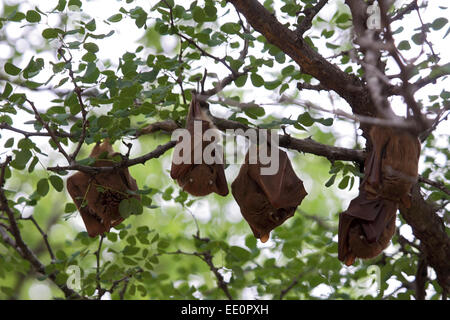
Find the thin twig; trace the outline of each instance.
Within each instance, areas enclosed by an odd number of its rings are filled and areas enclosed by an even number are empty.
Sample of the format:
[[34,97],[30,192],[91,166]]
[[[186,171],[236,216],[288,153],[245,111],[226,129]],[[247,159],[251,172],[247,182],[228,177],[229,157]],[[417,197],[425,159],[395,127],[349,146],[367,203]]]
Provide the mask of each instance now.
[[115,171],[119,168],[124,168],[132,166],[138,164],[145,164],[145,162],[151,159],[157,158],[175,146],[176,141],[170,141],[163,145],[159,145],[156,149],[142,156],[136,158],[130,159],[125,159],[110,166],[106,167],[94,167],[82,165],[75,163],[68,166],[64,166],[48,167],[47,170],[57,172],[67,170],[73,170],[96,174],[100,172],[111,172]]
[[322,8],[327,4],[328,0],[320,0],[314,7],[310,8],[306,8],[302,11],[305,15],[305,16],[297,28],[296,32],[298,37],[300,38],[303,36],[304,32],[310,29],[312,25],[312,21]]
[[67,68],[69,72],[69,76],[74,86],[74,91],[77,97],[78,102],[80,106],[82,118],[82,132],[76,147],[72,154],[70,156],[70,160],[75,160],[85,140],[87,129],[88,124],[86,107],[83,100],[82,95],[83,90],[78,85],[76,81],[72,67],[72,57],[69,50],[70,58],[65,58],[64,51],[61,47],[58,52],[66,64]]
[[[192,253],[179,250],[178,250],[174,252],[166,252],[165,254],[175,255],[179,254],[195,256],[199,258],[205,262],[216,277],[218,286],[224,293],[229,300],[233,300],[233,298],[230,292],[229,291],[227,283],[225,282],[223,277],[220,273],[218,268],[214,266],[213,261],[212,262],[213,257],[210,252],[211,251],[199,252],[192,252]],[[201,239],[203,238],[198,238]]]
[[104,237],[103,233],[101,236],[100,234],[99,245],[97,251],[95,252],[96,260],[96,287],[98,296],[97,299],[100,300],[103,295],[104,295],[105,291],[101,286],[100,279],[100,257],[102,245]]
[[[31,132],[12,127],[12,126],[6,123],[0,123],[0,129],[3,129],[19,133],[25,136],[25,138],[28,138],[32,136],[44,136],[50,137],[51,135],[47,132]],[[69,133],[62,131],[57,131],[53,133],[55,134],[54,135],[58,137],[69,138],[73,137],[73,135]]]
[[66,158],[69,163],[71,163],[71,159],[64,149],[61,145],[55,133],[50,127],[47,122],[44,121],[38,111],[34,103],[28,99],[25,100],[30,104],[30,105],[34,111],[36,120],[40,122],[44,127],[47,131],[61,154]]
[[52,261],[56,260],[55,259],[54,253],[48,240],[48,236],[42,229],[37,222],[33,216],[31,216],[28,218],[23,220],[31,220],[40,233],[41,234],[50,256]]
[[450,189],[447,187],[441,182],[436,182],[422,176],[419,176],[419,182],[422,182],[434,187],[447,194],[448,195],[450,195]]

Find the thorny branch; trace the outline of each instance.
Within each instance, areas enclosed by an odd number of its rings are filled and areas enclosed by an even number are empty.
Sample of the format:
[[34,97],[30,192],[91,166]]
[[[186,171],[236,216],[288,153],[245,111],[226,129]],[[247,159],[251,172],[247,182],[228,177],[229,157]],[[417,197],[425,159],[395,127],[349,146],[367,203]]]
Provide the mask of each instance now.
[[[7,157],[5,161],[0,164],[0,210],[6,213],[9,223],[9,231],[13,237],[10,237],[0,226],[0,234],[3,240],[18,252],[21,257],[29,262],[36,271],[44,275],[46,274],[45,267],[23,240],[19,227],[16,220],[15,214],[9,206],[4,190],[6,166],[7,167],[13,158]],[[71,299],[84,299],[84,298],[64,284],[59,284],[56,280],[56,273],[51,273],[47,277],[62,290],[66,298]]]
[[299,38],[303,36],[304,32],[310,29],[312,25],[312,21],[322,8],[327,4],[328,0],[320,0],[315,6],[311,8],[309,7],[304,9],[303,12],[305,16],[298,26],[296,31]]
[[139,164],[145,164],[145,162],[151,159],[158,158],[168,150],[174,147],[177,141],[170,141],[163,145],[159,145],[156,149],[142,156],[131,159],[126,158],[112,166],[106,167],[93,167],[79,164],[75,163],[68,166],[62,166],[48,167],[47,170],[53,171],[57,172],[67,170],[75,170],[84,172],[88,173],[111,172],[115,171],[119,168],[123,168],[128,167]]

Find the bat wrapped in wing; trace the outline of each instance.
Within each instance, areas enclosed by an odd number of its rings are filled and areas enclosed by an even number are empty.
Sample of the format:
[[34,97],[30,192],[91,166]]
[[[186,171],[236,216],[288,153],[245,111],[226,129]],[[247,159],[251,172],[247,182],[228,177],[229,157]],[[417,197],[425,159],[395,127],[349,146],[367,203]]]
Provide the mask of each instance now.
[[340,214],[339,219],[338,248],[338,258],[347,265],[352,265],[357,257],[365,259],[372,258],[378,255],[388,246],[395,231],[395,217],[399,205],[410,207],[410,191],[413,184],[417,181],[418,169],[418,163],[421,148],[419,140],[414,136],[407,132],[396,129],[373,126],[370,131],[370,137],[372,144],[372,149],[366,160],[365,167],[365,176],[360,187],[359,196],[351,201],[348,209]]
[[[188,115],[186,122],[186,129],[190,139],[189,143],[186,148],[186,141],[179,140],[176,145],[170,173],[171,177],[176,180],[183,190],[195,196],[204,196],[214,192],[222,196],[228,195],[228,187],[224,171],[223,156],[223,151],[217,141],[207,141],[204,138],[205,131],[212,129],[208,132],[217,132],[214,126],[209,118],[201,108],[200,103],[194,93],[190,105]],[[203,158],[203,152],[211,143],[215,146],[211,153],[214,160],[212,163],[206,163]],[[175,156],[182,158],[184,152],[188,152],[190,157],[186,160],[176,163]],[[214,139],[219,139],[218,135],[214,135]]]
[[287,155],[284,151],[278,149],[279,170],[273,175],[262,175],[260,170],[264,167],[258,159],[254,164],[249,163],[249,153],[246,154],[245,162],[242,166],[238,175],[231,185],[232,193],[240,208],[243,216],[248,223],[255,237],[266,243],[272,230],[283,223],[289,218],[293,216],[297,207],[302,201],[307,194],[304,188],[303,183],[297,176],[294,171]]
[[[67,179],[67,189],[81,215],[89,236],[94,237],[109,231],[111,227],[118,225],[124,220],[119,211],[119,205],[122,200],[133,198],[140,200],[140,196],[136,194],[132,194],[129,192],[138,191],[138,187],[135,179],[131,177],[128,168],[118,168],[111,172],[101,172],[93,175],[82,172],[78,172]],[[120,154],[113,151],[112,147],[107,139],[101,144],[97,143],[89,156],[96,159],[93,167],[105,167],[114,165],[112,158]]]

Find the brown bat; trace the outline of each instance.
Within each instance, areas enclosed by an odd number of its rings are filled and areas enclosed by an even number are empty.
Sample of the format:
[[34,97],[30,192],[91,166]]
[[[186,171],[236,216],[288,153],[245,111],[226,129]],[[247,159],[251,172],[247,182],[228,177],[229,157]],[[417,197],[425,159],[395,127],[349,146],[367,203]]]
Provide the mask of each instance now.
[[[225,197],[228,193],[228,187],[225,175],[223,161],[220,163],[206,164],[202,158],[201,163],[194,164],[194,149],[199,148],[203,154],[204,149],[212,142],[204,141],[203,135],[206,130],[215,128],[209,117],[204,112],[201,108],[199,100],[193,95],[186,122],[186,127],[191,137],[191,161],[188,163],[175,164],[173,161],[170,174],[172,178],[177,180],[178,184],[187,192],[195,196],[204,196],[214,192]],[[194,133],[195,123],[199,124],[201,132]],[[195,144],[194,135],[197,134],[197,144]],[[180,154],[183,155],[183,149]]]
[[231,185],[232,193],[240,208],[243,216],[248,223],[255,237],[260,239],[263,243],[267,241],[272,230],[294,215],[296,208],[307,194],[304,188],[303,183],[297,176],[294,171],[287,155],[283,150],[279,150],[279,169],[277,173],[273,175],[261,175],[261,169],[263,166],[258,160],[256,164],[249,164],[249,153],[246,154],[245,162],[242,166],[238,175]]
[[373,147],[366,160],[365,167],[365,176],[361,185],[359,196],[351,201],[348,209],[339,215],[338,258],[347,265],[352,265],[357,257],[365,259],[374,257],[381,253],[388,245],[395,231],[395,222],[396,212],[400,204],[406,207],[410,207],[410,197],[409,193],[413,184],[417,180],[418,170],[418,162],[421,148],[419,140],[410,133],[389,128],[373,126],[369,132]]
[[373,150],[370,155],[366,164],[366,171],[367,173],[363,182],[365,189],[370,193],[378,195],[386,199],[390,199],[396,202],[401,203],[408,208],[410,207],[410,197],[409,193],[413,184],[417,181],[418,171],[418,162],[421,150],[421,146],[418,138],[413,136],[407,132],[384,127],[372,126],[370,133],[373,146]]
[[367,194],[364,190],[360,190],[358,197],[352,200],[347,211],[343,212],[339,216],[338,247],[338,259],[342,261],[348,266],[353,264],[356,257],[367,259],[375,257],[383,251],[389,244],[390,240],[395,232],[395,219],[398,206],[395,202],[379,198],[373,199],[368,199]]
[[[109,232],[110,228],[120,224],[124,219],[119,212],[119,204],[123,199],[133,197],[140,200],[140,196],[130,194],[129,191],[137,191],[138,187],[135,179],[131,178],[128,168],[119,168],[112,172],[100,173],[93,175],[82,172],[78,172],[67,179],[67,189],[82,216],[85,225],[89,236],[94,237],[105,232]],[[121,153],[114,153],[111,145],[107,139],[101,144],[97,143],[89,157],[97,159],[93,166],[98,167],[112,166],[114,163],[111,158]]]

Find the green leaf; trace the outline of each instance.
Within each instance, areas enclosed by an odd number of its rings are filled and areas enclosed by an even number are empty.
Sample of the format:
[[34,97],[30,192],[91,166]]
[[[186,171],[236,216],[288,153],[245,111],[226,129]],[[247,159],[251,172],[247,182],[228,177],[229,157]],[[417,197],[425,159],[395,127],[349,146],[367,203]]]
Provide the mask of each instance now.
[[214,5],[206,5],[204,10],[208,16],[214,18],[216,16],[217,12],[217,10]]
[[53,175],[49,177],[49,179],[51,183],[55,189],[56,191],[61,192],[63,190],[64,186],[63,180],[58,176],[54,175]]
[[335,174],[330,177],[330,178],[325,184],[326,187],[329,187],[333,185],[337,175]]
[[350,15],[346,13],[342,13],[336,20],[336,23],[345,23],[349,21],[350,19]]
[[129,203],[130,213],[134,215],[138,215],[142,214],[143,210],[143,207],[140,201],[137,199],[133,197],[129,199]]
[[407,50],[411,49],[411,47],[408,41],[406,40],[404,40],[399,43],[398,48],[400,50]]
[[41,19],[41,15],[37,12],[33,10],[28,10],[26,14],[26,20],[31,23],[39,22]]
[[192,13],[193,14],[193,18],[195,22],[199,23],[203,23],[205,20],[205,14],[204,10],[200,7],[199,6],[195,6]]
[[1,96],[3,98],[8,98],[11,93],[13,89],[12,85],[8,82],[7,82],[5,86],[4,90]]
[[24,84],[27,88],[31,89],[35,89],[43,85],[43,83],[40,83],[32,81],[27,80]]
[[41,58],[37,58],[36,60],[32,57],[29,62],[27,66],[23,69],[23,75],[25,79],[29,79],[34,77],[39,74],[39,73],[44,67],[44,60]]
[[130,203],[129,199],[124,199],[120,202],[119,207],[119,212],[122,217],[125,218],[129,217],[131,213],[130,212]]
[[290,65],[286,67],[281,70],[282,75],[286,77],[287,76],[291,74],[295,71],[295,67],[292,65]]
[[58,4],[55,9],[56,10],[60,11],[60,12],[64,11],[65,7],[67,3],[67,0],[59,0],[58,3]]
[[238,246],[231,246],[229,249],[229,255],[230,255],[235,259],[241,262],[242,263],[246,261],[251,257],[250,252]]
[[171,200],[173,191],[174,191],[173,187],[168,187],[164,192],[162,196],[163,199],[167,201],[170,200]]
[[49,39],[56,38],[58,36],[58,32],[57,29],[52,28],[48,28],[43,30],[42,35],[45,39]]
[[412,36],[412,38],[413,42],[417,45],[421,45],[425,40],[425,38],[424,34],[420,33],[417,33]]
[[110,22],[115,23],[121,21],[123,17],[122,14],[118,13],[119,14],[116,14],[112,16],[107,19]]
[[12,163],[13,167],[17,169],[24,169],[26,165],[32,156],[32,154],[28,149],[24,149],[19,152],[15,151],[14,150],[15,156],[14,160]]
[[298,118],[297,121],[303,125],[308,127],[314,124],[314,120],[310,115],[308,112],[306,112],[298,116]]
[[442,17],[435,19],[431,25],[431,28],[435,30],[439,30],[445,26],[448,22],[448,19],[443,17]]
[[251,74],[251,78],[252,84],[256,87],[262,87],[260,86],[264,85],[264,79],[259,75],[255,73],[253,73]]
[[83,75],[82,80],[83,82],[88,83],[95,83],[98,78],[100,74],[100,72],[96,66],[96,64],[94,63],[88,63],[85,74]]
[[90,42],[86,43],[83,44],[84,50],[85,48],[88,52],[95,53],[99,51],[99,48],[97,44]]
[[348,185],[350,177],[350,176],[346,175],[348,176],[343,177],[343,178],[338,185],[338,188],[341,189],[345,189]]
[[26,18],[25,14],[21,12],[15,11],[10,15],[8,16],[8,20],[10,21],[19,22],[24,19]]
[[221,31],[228,34],[235,34],[239,33],[240,27],[241,26],[237,23],[230,22],[223,24],[220,28]]
[[112,232],[109,232],[107,235],[107,239],[112,242],[116,242],[118,238],[117,234]]
[[245,84],[248,78],[248,74],[245,74],[239,77],[235,80],[235,83],[237,87],[243,87]]
[[35,147],[35,144],[28,138],[24,138],[20,140],[18,144],[18,148],[23,149],[31,149]]
[[95,19],[90,20],[88,23],[85,24],[86,29],[92,32],[96,30],[96,23]]
[[90,52],[87,52],[84,56],[83,54],[82,60],[88,62],[92,62],[96,61],[97,57],[94,53]]
[[64,211],[66,213],[71,213],[76,211],[77,209],[76,205],[73,203],[66,203]]
[[322,125],[327,126],[332,126],[334,121],[333,118],[327,118],[323,119],[324,118],[316,120],[322,124]]
[[125,255],[134,255],[138,253],[140,249],[138,247],[130,246],[126,245],[122,252]]
[[12,137],[8,139],[4,145],[5,148],[9,148],[13,146],[14,142],[14,138]]
[[148,15],[146,11],[142,8],[138,6],[139,7],[133,8],[135,9],[130,10],[130,17],[135,20],[135,23],[138,28],[140,28],[146,25],[146,23]]
[[37,184],[37,193],[42,196],[48,195],[47,194],[49,190],[49,187],[48,180],[44,178],[40,180],[39,180]]
[[69,0],[68,6],[70,7],[71,6],[75,6],[80,7],[82,6],[82,2],[79,0]]
[[280,80],[277,80],[273,81],[268,81],[264,82],[264,87],[268,90],[273,90],[279,86],[281,85],[281,81]]
[[7,74],[15,76],[19,74],[21,70],[21,69],[17,67],[11,63],[7,62],[4,66],[5,71]]

